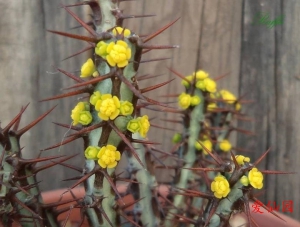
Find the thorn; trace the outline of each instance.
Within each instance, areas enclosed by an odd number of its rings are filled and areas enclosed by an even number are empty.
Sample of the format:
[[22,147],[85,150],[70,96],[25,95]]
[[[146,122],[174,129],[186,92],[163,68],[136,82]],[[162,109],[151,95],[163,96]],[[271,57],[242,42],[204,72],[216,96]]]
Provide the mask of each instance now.
[[140,48],[152,50],[155,49],[169,49],[178,48],[181,46],[177,45],[149,45],[143,44],[139,46]]
[[157,16],[154,14],[151,14],[147,15],[122,15],[120,19],[128,19],[137,18],[152,17]]
[[47,148],[41,150],[41,151],[45,151],[59,147],[71,142],[81,137],[82,136],[74,136],[70,137],[62,142],[56,144]]
[[78,131],[80,130],[80,128],[75,126],[71,126],[68,124],[64,124],[55,122],[51,122],[54,124],[60,126],[64,128],[70,129]]
[[168,84],[174,80],[175,79],[170,79],[172,80],[169,80],[165,82],[152,86],[145,88],[140,90],[141,93],[144,93],[149,91],[154,90]]
[[19,137],[19,138],[27,131],[33,127],[39,122],[43,119],[51,112],[55,109],[57,105],[55,105],[55,106],[46,112],[35,120],[23,128],[16,132],[17,137]]
[[65,93],[58,95],[47,98],[39,101],[40,102],[55,100],[64,98],[73,96],[85,93],[89,93],[89,89],[88,88],[84,88],[79,90],[78,90],[66,93]]
[[166,25],[157,31],[146,37],[143,41],[145,43],[149,41],[153,38],[155,37],[167,29],[180,19],[180,17],[176,19],[170,23]]
[[172,58],[156,58],[156,59],[142,60],[139,62],[140,64],[143,63],[153,62],[157,61],[168,60]]
[[57,31],[51,30],[46,30],[49,32],[63,36],[79,40],[90,42],[96,43],[98,39],[94,37],[90,37],[78,35],[64,32]]
[[80,177],[82,178],[75,183],[75,184],[70,187],[70,189],[73,189],[74,188],[85,181],[91,176],[98,170],[100,169],[98,168],[93,168],[95,169],[90,172],[86,174],[82,177]]
[[155,142],[144,140],[133,139],[131,140],[133,144],[134,143],[147,144],[149,144],[154,145],[152,144],[158,145],[162,144],[160,143]]
[[74,54],[73,54],[70,56],[63,59],[61,60],[64,61],[71,58],[76,56],[80,54],[93,49],[95,45],[91,45],[87,47],[86,47],[79,51]]
[[138,81],[142,81],[143,80],[155,78],[164,75],[162,74],[156,75],[152,75],[146,74],[148,75],[139,76],[136,78]]
[[185,78],[185,76],[174,70],[168,67],[167,67],[169,70],[179,77],[184,80],[185,80],[190,86],[191,82]]
[[267,151],[265,151],[259,159],[254,162],[256,163],[253,163],[253,166],[257,166],[266,156],[269,152],[270,152],[271,148],[270,146]]
[[65,75],[79,83],[83,82],[85,80],[83,80],[80,78],[79,78],[73,74],[70,73],[61,69],[55,67],[57,70]]
[[90,127],[86,127],[75,133],[68,136],[68,137],[75,136],[81,136],[86,133],[90,132],[96,129],[104,126],[105,124],[106,126],[106,122],[104,121],[101,122],[94,125],[88,126]]

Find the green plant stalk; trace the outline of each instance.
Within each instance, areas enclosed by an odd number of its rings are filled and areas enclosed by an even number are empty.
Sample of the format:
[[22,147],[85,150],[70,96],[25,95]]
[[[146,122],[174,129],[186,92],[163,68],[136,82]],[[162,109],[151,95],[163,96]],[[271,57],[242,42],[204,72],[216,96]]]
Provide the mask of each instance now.
[[[191,112],[190,117],[189,128],[185,128],[189,136],[188,139],[187,150],[183,157],[185,163],[182,170],[181,168],[179,181],[176,185],[177,188],[187,188],[188,179],[191,171],[184,168],[192,168],[195,162],[196,158],[195,143],[198,139],[201,128],[200,122],[204,121],[204,99],[203,94],[200,90],[196,89],[194,95],[200,96],[201,102],[196,106],[195,106]],[[178,213],[179,209],[183,209],[184,203],[184,196],[180,195],[175,195],[173,204],[178,209],[170,209],[170,212],[174,213]],[[170,213],[168,213],[165,224],[165,226],[172,226],[172,219],[173,215]]]
[[[135,147],[137,147],[136,152],[141,161],[142,161],[143,165],[147,167],[145,170],[140,164],[135,157],[131,155],[127,152],[128,161],[128,165],[130,165],[131,172],[135,172],[135,177],[139,184],[139,198],[136,199],[141,199],[137,204],[136,202],[135,207],[138,207],[139,211],[136,212],[141,212],[141,216],[140,219],[144,226],[148,226],[155,227],[159,225],[160,221],[160,217],[155,215],[152,198],[156,195],[153,195],[154,190],[158,185],[155,177],[153,173],[149,172],[152,168],[147,165],[153,164],[149,162],[146,162],[145,157],[145,153],[147,152],[145,148],[142,144],[135,144]],[[137,139],[141,139],[140,137],[136,137]],[[158,204],[155,205],[158,206]]]

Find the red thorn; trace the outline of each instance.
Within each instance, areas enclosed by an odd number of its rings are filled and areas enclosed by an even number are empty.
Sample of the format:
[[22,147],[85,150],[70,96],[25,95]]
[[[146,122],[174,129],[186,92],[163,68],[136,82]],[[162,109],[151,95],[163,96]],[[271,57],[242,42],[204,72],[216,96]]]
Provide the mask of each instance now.
[[96,37],[97,35],[97,33],[88,25],[83,21],[74,13],[69,9],[66,7],[62,5],[61,5],[72,17],[86,29],[92,36]]
[[18,114],[18,115],[13,118],[10,122],[2,131],[3,134],[7,134],[11,127],[16,123],[17,123],[26,109],[28,107],[29,103],[23,108],[21,108],[21,110]]
[[80,128],[75,126],[71,126],[68,124],[64,124],[55,122],[51,122],[54,124],[60,126],[64,128],[70,129],[78,131],[80,130]]
[[220,166],[225,162],[221,161],[223,160],[219,158],[217,154],[214,154],[205,147],[201,141],[198,141],[199,144],[200,142],[200,144],[205,151],[217,162]]
[[28,125],[16,132],[17,136],[20,137],[27,131],[30,129],[43,119],[51,112],[55,109],[57,105],[55,105],[55,106],[46,112],[35,120]]
[[145,43],[147,42],[161,33],[167,29],[180,19],[180,17],[176,19],[170,23],[166,25],[157,31],[146,37],[143,41]]
[[268,148],[268,150],[263,153],[261,157],[257,160],[256,160],[254,164],[253,162],[253,166],[257,166],[266,156],[269,152],[270,152],[271,148],[272,147]]
[[187,82],[189,83],[187,84],[191,84],[191,82],[185,78],[185,76],[174,70],[168,67],[167,67],[169,70],[179,77]]
[[70,78],[80,83],[81,82],[85,81],[83,80],[80,78],[79,78],[73,74],[70,73],[59,68],[56,68],[57,70]]
[[[13,129],[13,131],[17,131],[19,127],[20,122],[22,117],[22,114],[20,116],[15,123]],[[23,108],[23,107],[22,105],[20,113],[21,112],[22,112]]]
[[293,172],[281,171],[267,170],[258,170],[261,172],[265,174],[295,174],[298,172]]
[[131,139],[132,143],[136,143],[147,144],[151,144],[160,145],[161,143],[154,142],[145,140],[132,139],[132,141]]
[[62,142],[56,144],[47,148],[41,150],[41,151],[45,151],[59,147],[71,142],[81,137],[82,136],[74,136],[72,137],[71,137],[67,139]]
[[91,176],[99,169],[97,168],[93,168],[95,169],[90,172],[86,174],[82,177],[81,178],[80,180],[75,183],[75,184],[70,187],[70,189],[73,189],[74,188],[85,181]]
[[79,131],[75,133],[68,136],[68,137],[75,136],[82,136],[84,134],[89,132],[93,130],[104,126],[105,124],[106,126],[106,122],[104,121],[101,122],[94,125],[88,126],[90,127],[86,127]]
[[94,48],[95,45],[91,45],[87,47],[86,47],[79,51],[74,54],[73,54],[70,56],[63,59],[61,60],[64,61],[80,54],[90,50]]
[[84,41],[96,43],[97,42],[97,38],[93,37],[93,38],[91,37],[83,36],[69,33],[57,31],[51,30],[46,30],[49,32],[63,36],[79,40],[83,40]]
[[[231,73],[229,72],[227,73],[226,73],[222,75],[212,79],[215,81],[217,81],[229,75]],[[235,100],[234,99],[234,101],[235,101]]]
[[154,59],[142,60],[138,63],[142,64],[140,63],[145,63],[159,61],[172,59],[170,58],[158,58]]
[[140,48],[152,50],[155,49],[168,49],[179,48],[179,45],[149,45],[143,44],[139,46],[141,47]]
[[147,15],[122,15],[120,19],[128,19],[137,18],[152,17],[157,16],[154,14],[151,14]]
[[89,93],[88,89],[87,88],[83,88],[83,89],[78,90],[62,94],[50,97],[39,101],[40,102],[42,102],[47,101],[60,99],[73,96],[85,93]]
[[142,81],[143,80],[155,78],[160,76],[164,74],[155,75],[151,75],[147,74],[148,75],[139,76],[136,78],[138,81]]
[[169,80],[165,82],[152,86],[145,88],[140,90],[141,93],[143,93],[156,89],[168,84],[174,80],[175,79],[170,79],[172,80]]

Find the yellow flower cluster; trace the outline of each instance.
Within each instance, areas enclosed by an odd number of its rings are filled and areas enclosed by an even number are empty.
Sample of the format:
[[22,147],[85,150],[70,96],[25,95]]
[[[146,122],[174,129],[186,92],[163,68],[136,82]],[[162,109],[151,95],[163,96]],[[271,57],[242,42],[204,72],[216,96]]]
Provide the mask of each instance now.
[[82,66],[81,69],[81,73],[80,77],[83,78],[89,77],[91,76],[95,77],[99,76],[99,75],[98,71],[97,71],[93,61],[90,57]]
[[187,80],[182,80],[182,84],[186,87],[195,82],[195,86],[199,89],[207,92],[213,93],[217,91],[217,85],[215,81],[210,78],[208,73],[202,70],[200,70],[190,75],[186,76],[185,79]]
[[247,162],[250,162],[250,158],[248,157],[246,157],[242,155],[236,155],[235,158],[238,164],[240,165],[244,165],[246,161]]
[[211,184],[211,189],[213,193],[214,191],[214,196],[217,198],[221,199],[223,197],[225,198],[229,193],[230,192],[230,188],[229,183],[226,178],[222,175],[219,175],[215,177],[213,182]]
[[183,109],[186,109],[191,106],[195,106],[199,104],[201,101],[200,97],[198,96],[192,96],[183,92],[183,94],[182,92],[178,98],[178,102],[179,106]]
[[98,55],[107,60],[108,64],[113,67],[118,66],[116,67],[122,68],[128,65],[128,62],[131,57],[131,50],[126,42],[122,40],[119,40],[115,42],[113,41],[108,44],[103,41],[101,41],[96,45],[95,52]]
[[121,157],[121,155],[119,151],[117,151],[116,147],[112,145],[106,145],[108,146],[104,146],[100,149],[99,147],[89,146],[85,151],[85,157],[88,159],[98,160],[98,164],[103,168],[113,168],[117,165],[117,161],[119,161]]
[[128,29],[127,29],[120,27],[115,27],[112,31],[113,35],[116,36],[122,34],[125,36],[123,37],[129,37],[131,35],[131,31]]
[[223,100],[227,103],[231,104],[235,104],[235,108],[238,112],[241,108],[241,105],[238,101],[237,103],[237,99],[236,96],[227,90],[223,90],[219,91],[219,92]]
[[227,140],[225,139],[221,141],[219,145],[220,149],[225,152],[227,152],[231,150],[232,146],[230,142]]
[[261,189],[263,186],[263,174],[256,168],[252,168],[249,172],[248,176],[249,182],[251,185],[253,187],[257,189]]
[[95,106],[95,110],[98,111],[98,115],[101,119],[106,121],[110,119],[110,120],[114,120],[117,116],[121,114],[122,115],[127,116],[132,114],[134,109],[133,104],[128,101],[120,101],[118,97],[117,96],[113,96],[110,94],[101,94],[98,90],[91,95],[90,99],[90,103]]
[[133,133],[139,132],[138,133],[144,138],[145,138],[150,127],[150,123],[147,115],[142,116],[144,117],[139,117],[135,119],[130,120],[127,125],[127,129]]
[[79,123],[83,125],[87,125],[91,123],[92,119],[92,116],[90,112],[89,103],[87,102],[79,102],[74,108],[72,111],[71,116],[72,121],[73,119],[73,123],[72,123],[74,126],[78,124]]
[[[204,155],[208,155],[208,153],[207,153],[206,149],[209,150],[211,152],[212,151],[212,146],[213,146],[212,142],[209,139],[205,139],[205,140],[200,141],[201,143],[198,142],[198,141],[195,142],[195,147],[197,150],[203,150],[203,153]],[[204,146],[206,149],[203,149]]]

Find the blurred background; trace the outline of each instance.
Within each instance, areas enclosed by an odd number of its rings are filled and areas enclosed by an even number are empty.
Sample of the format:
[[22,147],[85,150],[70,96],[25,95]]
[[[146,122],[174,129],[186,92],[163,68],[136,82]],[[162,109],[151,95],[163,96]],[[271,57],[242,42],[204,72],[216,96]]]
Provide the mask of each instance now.
[[[256,135],[252,136],[240,134],[231,136],[231,141],[235,141],[237,150],[241,149],[255,161],[265,151],[271,147],[271,153],[259,164],[259,169],[263,169],[300,172],[300,41],[300,1],[293,0],[158,0],[123,1],[120,8],[124,9],[124,13],[130,15],[155,14],[155,17],[125,20],[125,26],[137,34],[147,35],[179,17],[181,19],[162,34],[151,41],[152,44],[180,44],[180,49],[151,51],[143,56],[143,60],[166,57],[170,60],[141,64],[139,75],[149,74],[161,76],[140,84],[141,88],[163,82],[176,77],[166,68],[170,67],[184,75],[190,74],[197,69],[202,69],[210,73],[212,78],[229,73],[224,79],[218,81],[218,87],[228,89],[238,96],[254,102],[243,105],[242,109],[253,121],[236,123],[237,127],[252,131]],[[26,158],[35,158],[43,148],[62,142],[69,130],[55,126],[52,122],[71,124],[70,112],[80,97],[71,98],[55,101],[39,102],[39,100],[64,92],[63,88],[73,85],[74,82],[57,71],[55,66],[78,75],[81,66],[92,53],[85,53],[67,60],[62,60],[85,47],[86,43],[51,34],[47,30],[67,31],[78,34],[87,34],[82,28],[71,29],[79,25],[59,4],[73,4],[79,2],[74,0],[20,0],[16,1],[0,1],[0,93],[1,107],[0,111],[1,127],[5,126],[26,104],[30,103],[22,119],[22,126],[26,125],[53,106],[58,104],[54,111],[44,120],[22,137],[21,146],[25,146],[23,153]],[[300,179],[298,173],[293,175],[266,176],[264,190],[259,197],[265,204],[269,202],[282,206],[283,201],[293,201],[293,213],[285,213],[300,219]],[[154,118],[153,123],[173,130],[163,130],[154,127],[150,128],[149,139],[161,143],[158,147],[168,152],[172,148],[171,140],[174,132],[181,128],[161,120],[179,118],[169,113],[159,113],[147,110],[147,114]],[[42,181],[40,185],[43,190],[49,190],[70,186],[70,182],[60,181],[72,177],[78,173],[59,166],[42,172],[38,176]],[[68,162],[81,167],[85,164],[82,158],[83,144],[80,140],[62,147],[43,152],[42,156],[80,154]],[[148,97],[171,103],[177,100],[160,97],[169,93],[177,94],[183,90],[180,79],[176,78],[170,85],[148,93]],[[270,28],[264,24],[252,24],[259,13],[268,13],[270,21],[283,16],[283,23]],[[86,21],[90,21],[91,17],[88,5],[70,9]],[[170,173],[160,174],[159,180],[166,183],[170,177]],[[120,164],[119,171],[124,171],[125,166]]]

